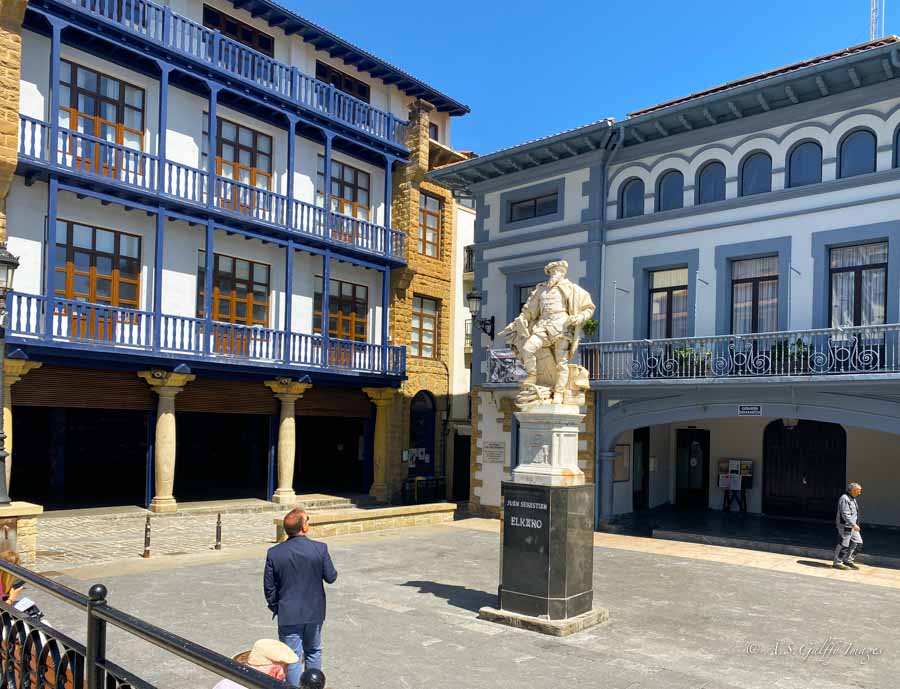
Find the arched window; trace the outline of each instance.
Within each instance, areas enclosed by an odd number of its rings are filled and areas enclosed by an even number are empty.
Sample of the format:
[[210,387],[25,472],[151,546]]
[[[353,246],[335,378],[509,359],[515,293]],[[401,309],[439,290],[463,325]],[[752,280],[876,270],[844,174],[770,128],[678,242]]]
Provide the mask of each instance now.
[[643,181],[637,178],[633,178],[625,183],[622,187],[619,204],[620,208],[619,217],[624,218],[634,217],[643,215],[644,211],[644,203],[645,189]]
[[416,456],[415,466],[410,467],[410,475],[430,475],[434,473],[435,463],[435,430],[436,420],[434,399],[428,391],[419,391],[412,399],[410,407],[410,448],[419,451]]
[[725,180],[726,176],[725,167],[721,162],[714,161],[705,165],[701,170],[698,176],[697,185],[697,203],[700,204],[724,200],[726,195],[725,186]]
[[845,137],[841,144],[839,154],[839,177],[844,178],[874,172],[876,168],[876,137],[870,130],[858,130]]
[[896,130],[894,138],[893,155],[893,167],[900,167],[900,128]]
[[772,165],[771,157],[767,153],[759,152],[753,154],[746,158],[741,168],[740,185],[740,196],[746,196],[764,193],[771,191]]
[[811,140],[800,144],[793,149],[789,157],[787,187],[797,187],[822,182],[822,150],[819,144]]
[[658,183],[656,199],[656,211],[662,211],[683,208],[684,184],[682,172],[671,170],[663,174]]

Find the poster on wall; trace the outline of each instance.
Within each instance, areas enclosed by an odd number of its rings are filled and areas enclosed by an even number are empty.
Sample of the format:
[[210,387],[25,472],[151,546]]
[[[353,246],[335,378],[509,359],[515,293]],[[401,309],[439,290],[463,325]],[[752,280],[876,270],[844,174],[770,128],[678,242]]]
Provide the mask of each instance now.
[[718,488],[727,490],[730,489],[731,483],[731,474],[727,473],[719,473],[718,478]]

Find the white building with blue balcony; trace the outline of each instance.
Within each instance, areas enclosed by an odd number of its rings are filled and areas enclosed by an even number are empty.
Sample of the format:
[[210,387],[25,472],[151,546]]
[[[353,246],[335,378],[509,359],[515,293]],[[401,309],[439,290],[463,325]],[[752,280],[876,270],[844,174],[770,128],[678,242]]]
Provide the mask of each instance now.
[[[469,108],[375,56],[269,0],[96,1],[92,0],[32,0],[26,10],[22,32],[18,167],[6,206],[9,248],[21,261],[14,293],[8,298],[7,356],[30,372],[13,386],[15,452],[12,483],[16,497],[55,506],[140,504],[167,512],[180,500],[248,497],[293,499],[293,478],[306,489],[390,495],[373,459],[377,423],[372,398],[407,381],[407,342],[392,337],[392,276],[407,269],[410,251],[427,251],[438,243],[440,200],[419,211],[423,226],[397,228],[390,211],[403,205],[397,182],[412,157],[412,111],[430,146],[455,160],[450,144],[451,119]],[[419,333],[420,355],[428,354],[428,333]]]
[[[726,499],[745,499],[747,512],[793,517],[833,519],[835,501],[850,480],[863,484],[866,523],[900,526],[897,461],[900,452],[900,41],[889,37],[733,82],[629,114],[623,121],[605,120],[431,172],[433,179],[471,191],[477,198],[474,288],[481,293],[481,317],[494,317],[498,329],[516,314],[549,260],[567,259],[571,278],[590,290],[598,307],[599,329],[581,345],[582,364],[590,371],[592,391],[582,435],[581,465],[597,487],[598,522],[667,504],[686,509],[723,509]],[[482,334],[473,342],[473,508],[497,513],[501,486],[516,463],[515,372],[503,357],[504,343]]]

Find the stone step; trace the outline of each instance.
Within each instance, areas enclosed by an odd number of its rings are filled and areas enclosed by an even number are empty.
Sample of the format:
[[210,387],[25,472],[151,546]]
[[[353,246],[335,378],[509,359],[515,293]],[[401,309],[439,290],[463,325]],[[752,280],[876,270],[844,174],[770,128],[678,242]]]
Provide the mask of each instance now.
[[[311,518],[310,536],[315,538],[400,528],[444,523],[454,520],[458,507],[455,503],[441,502],[419,505],[360,507],[341,509],[316,511]],[[276,540],[281,543],[285,537],[281,517],[274,517],[273,522]]]

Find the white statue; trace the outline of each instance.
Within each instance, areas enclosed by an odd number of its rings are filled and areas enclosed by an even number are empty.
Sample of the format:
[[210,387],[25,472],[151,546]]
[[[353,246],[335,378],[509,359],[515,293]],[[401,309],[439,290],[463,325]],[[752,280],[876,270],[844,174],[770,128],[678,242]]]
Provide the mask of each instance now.
[[588,371],[581,366],[569,362],[574,359],[579,341],[578,329],[594,314],[595,307],[588,292],[566,278],[568,264],[565,260],[548,263],[543,270],[550,278],[535,287],[518,316],[498,334],[505,336],[508,344],[522,362],[528,376],[522,382],[517,401],[520,407],[551,400],[553,404],[584,404],[584,392],[588,387]]

